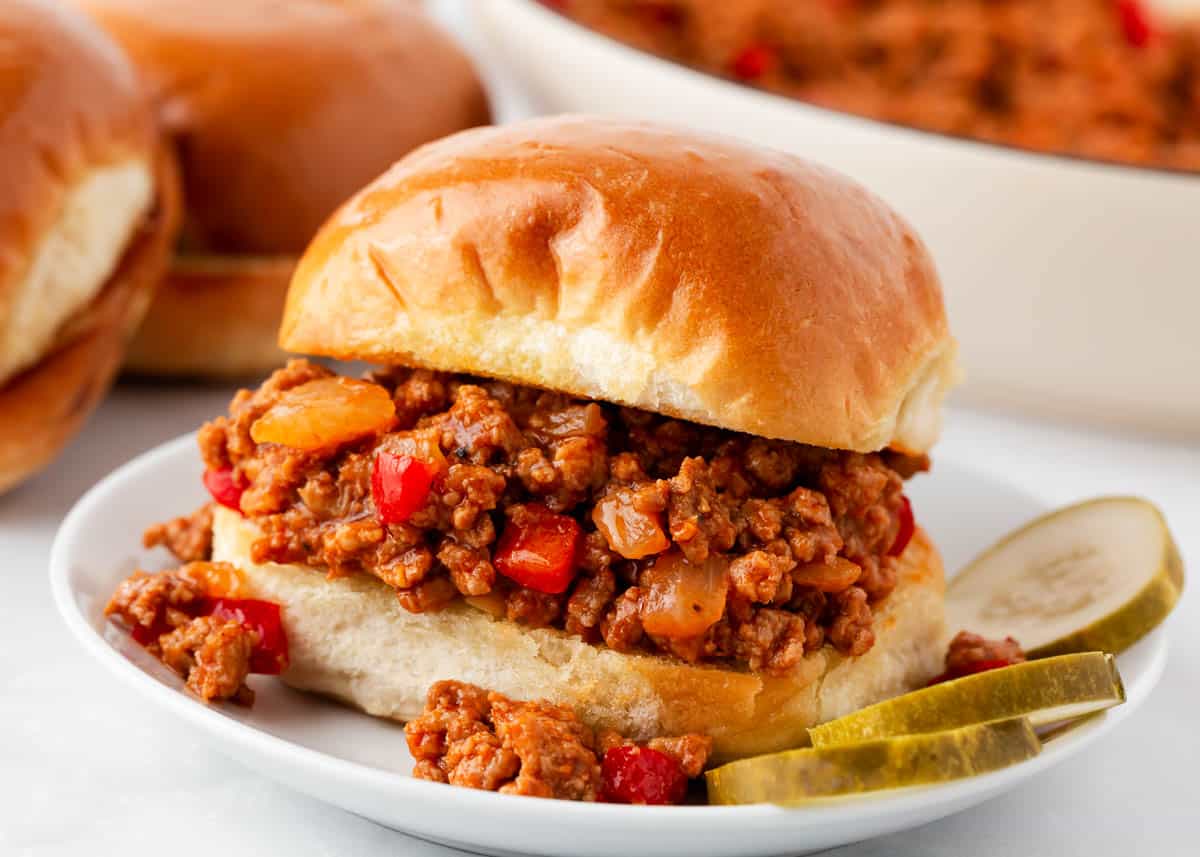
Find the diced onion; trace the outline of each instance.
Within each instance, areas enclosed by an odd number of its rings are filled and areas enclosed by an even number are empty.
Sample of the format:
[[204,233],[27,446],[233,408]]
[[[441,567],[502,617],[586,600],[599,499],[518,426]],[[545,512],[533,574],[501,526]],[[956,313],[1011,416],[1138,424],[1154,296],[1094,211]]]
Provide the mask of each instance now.
[[593,509],[592,519],[611,549],[626,559],[638,559],[666,550],[670,544],[658,515],[642,512],[619,493],[600,500]]
[[791,573],[793,581],[796,585],[810,587],[823,592],[841,592],[855,583],[861,575],[862,569],[859,565],[841,556],[837,556],[828,561],[815,561],[796,567]]
[[702,566],[691,565],[679,552],[671,552],[658,558],[652,566],[642,574],[640,584],[644,591],[641,607],[641,618],[644,629],[651,634],[680,639],[700,636],[723,616],[728,586],[728,563],[724,557],[712,554]]

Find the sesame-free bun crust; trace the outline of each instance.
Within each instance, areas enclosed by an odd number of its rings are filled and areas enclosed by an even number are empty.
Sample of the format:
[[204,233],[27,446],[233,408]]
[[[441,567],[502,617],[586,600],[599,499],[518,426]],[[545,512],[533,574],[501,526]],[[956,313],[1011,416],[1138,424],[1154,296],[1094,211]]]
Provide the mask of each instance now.
[[528,628],[490,615],[461,602],[439,612],[414,615],[401,608],[392,589],[367,574],[329,580],[322,572],[301,566],[253,563],[249,547],[258,534],[255,524],[220,506],[214,514],[214,559],[240,566],[254,596],[282,604],[291,662],[281,679],[297,688],[331,696],[377,716],[407,721],[421,713],[429,685],[444,678],[468,681],[520,699],[546,698],[574,706],[586,723],[595,728],[611,728],[636,739],[695,731],[713,735],[716,762],[804,744],[805,728],[921,685],[939,671],[945,638],[942,616],[943,579],[940,558],[925,533],[919,529],[900,560],[897,589],[875,610],[876,645],[862,657],[846,658],[828,647],[809,655],[786,677],[773,677],[717,666],[696,666],[662,656],[619,653],[556,630]]
[[892,446],[920,453],[937,438],[941,399],[954,378],[955,345],[948,332],[938,278],[926,249],[907,224],[875,196],[843,176],[787,154],[647,123],[569,116],[468,131],[418,149],[350,200],[323,228],[299,263],[279,340],[290,351],[476,373],[630,405],[725,428],[816,445],[866,451]]
[[276,336],[295,259],[288,256],[262,257],[247,255],[207,256],[177,255],[160,285],[153,302],[126,355],[125,370],[136,374],[207,378],[243,379],[257,376],[283,364],[288,356],[276,343]]
[[0,386],[0,494],[46,466],[78,431],[107,392],[122,361],[128,341],[145,314],[158,283],[166,269],[180,225],[181,206],[177,175],[171,152],[164,148],[156,155],[154,172],[156,195],[152,208],[140,223],[115,268],[94,300],[64,323],[46,357]]
[[486,97],[470,60],[414,4],[380,0],[72,0],[89,12],[128,52],[156,98],[166,130],[177,141],[188,213],[185,232],[192,247],[205,253],[299,254],[322,222],[347,197],[417,145],[490,120]]

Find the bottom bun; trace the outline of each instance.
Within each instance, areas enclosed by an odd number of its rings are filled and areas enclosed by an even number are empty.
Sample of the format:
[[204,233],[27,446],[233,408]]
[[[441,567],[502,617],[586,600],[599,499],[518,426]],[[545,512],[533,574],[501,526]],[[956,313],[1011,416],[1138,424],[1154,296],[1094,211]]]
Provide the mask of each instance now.
[[203,378],[241,378],[261,375],[285,363],[288,354],[277,346],[277,333],[295,260],[289,256],[274,257],[177,255],[128,351],[124,369],[140,375]]
[[255,596],[282,604],[292,663],[281,678],[294,687],[330,696],[378,716],[407,721],[421,713],[429,685],[444,678],[466,681],[521,699],[545,698],[573,706],[588,726],[613,729],[638,740],[690,732],[708,733],[714,740],[715,762],[793,747],[807,742],[806,728],[921,685],[940,670],[944,642],[942,569],[940,558],[926,534],[919,529],[900,559],[898,587],[875,612],[876,645],[857,659],[842,656],[828,646],[806,657],[788,676],[773,677],[725,667],[693,665],[661,656],[619,653],[552,629],[528,629],[460,602],[436,613],[412,614],[401,608],[391,588],[366,574],[332,579],[309,567],[249,562],[250,546],[259,535],[256,526],[229,509],[217,508],[214,520],[214,559],[240,566]]
[[166,268],[180,223],[180,194],[177,171],[172,156],[163,151],[156,166],[157,197],[154,208],[134,234],[116,268],[96,298],[66,324],[56,337],[56,342],[41,361],[0,387],[0,494],[45,467],[80,428],[108,390],[120,364],[133,331],[145,315],[155,289]]

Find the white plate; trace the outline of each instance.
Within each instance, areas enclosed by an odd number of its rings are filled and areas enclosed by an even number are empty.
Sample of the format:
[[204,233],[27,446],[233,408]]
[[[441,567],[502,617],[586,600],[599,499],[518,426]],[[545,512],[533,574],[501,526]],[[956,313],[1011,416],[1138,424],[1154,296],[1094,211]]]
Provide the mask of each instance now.
[[[1087,746],[1143,702],[1160,676],[1166,657],[1165,637],[1158,631],[1118,659],[1128,694],[1127,704],[1049,743],[1040,757],[998,772],[950,784],[789,809],[766,805],[743,807],[638,807],[586,804],[504,796],[411,779],[411,762],[400,727],[290,690],[268,677],[252,677],[258,698],[250,711],[231,706],[205,706],[184,690],[179,679],[102,618],[103,607],[116,584],[136,567],[165,567],[166,556],[137,549],[144,525],[192,509],[204,500],[200,458],[189,435],[148,452],[108,476],[83,497],[62,524],[51,554],[51,582],[58,610],[88,652],[120,681],[209,740],[213,748],[295,789],[409,834],[491,854],[522,853],[591,857],[620,853],[650,857],[683,853],[739,856],[793,854],[834,846],[920,825],[969,807],[1017,785]],[[952,569],[1007,528],[1041,511],[1039,503],[1016,487],[988,479],[952,461],[938,459],[934,475],[917,479],[910,491],[920,520],[940,543]]]
[[1130,424],[1191,438],[1200,430],[1200,400],[1195,379],[1200,367],[1193,326],[1200,313],[1200,217],[1200,177],[1026,152],[872,121],[759,91],[656,58],[580,27],[531,0],[489,0],[471,5],[494,51],[548,109],[660,120],[738,136],[822,162],[858,179],[907,216],[930,246],[942,276],[952,328],[960,341],[968,378],[963,392],[974,400],[1085,420]]

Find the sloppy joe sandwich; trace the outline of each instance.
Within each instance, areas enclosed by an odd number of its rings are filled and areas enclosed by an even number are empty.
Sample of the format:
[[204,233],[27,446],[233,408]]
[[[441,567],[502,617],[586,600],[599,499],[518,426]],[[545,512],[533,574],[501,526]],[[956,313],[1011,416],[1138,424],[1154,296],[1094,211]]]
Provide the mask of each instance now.
[[164,267],[178,227],[177,187],[172,163],[161,145],[151,106],[142,93],[133,68],[106,35],[76,11],[49,0],[7,0],[0,7],[0,362],[0,492],[43,468],[81,426],[110,385],[134,326],[140,321]]
[[380,368],[357,380],[299,359],[234,398],[229,413],[203,426],[198,437],[212,504],[147,532],[147,544],[166,544],[184,561],[213,560],[239,569],[244,594],[279,605],[290,649],[283,681],[401,721],[421,715],[429,688],[444,679],[494,689],[498,699],[543,699],[573,708],[586,726],[642,742],[665,736],[711,736],[713,758],[726,759],[802,744],[806,728],[923,684],[941,671],[943,579],[939,556],[904,495],[905,480],[927,467],[956,362],[935,268],[918,236],[884,203],[848,179],[795,157],[655,125],[584,117],[560,117],[465,132],[418,149],[348,201],[323,227],[299,263],[289,293],[279,343],[289,351],[372,362]]
[[256,374],[280,366],[285,358],[275,342],[288,282],[296,260],[325,218],[354,192],[419,144],[491,120],[486,97],[471,61],[415,4],[375,0],[289,0],[208,0],[75,0],[120,42],[141,71],[179,155],[187,203],[184,233],[168,278],[130,350],[127,366],[140,373],[213,376]]

